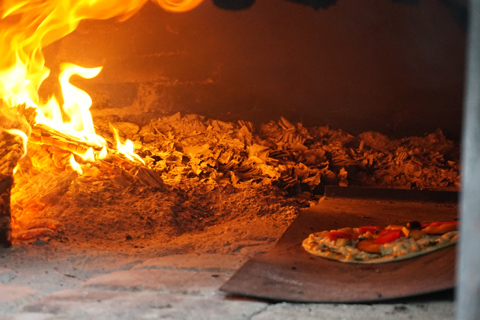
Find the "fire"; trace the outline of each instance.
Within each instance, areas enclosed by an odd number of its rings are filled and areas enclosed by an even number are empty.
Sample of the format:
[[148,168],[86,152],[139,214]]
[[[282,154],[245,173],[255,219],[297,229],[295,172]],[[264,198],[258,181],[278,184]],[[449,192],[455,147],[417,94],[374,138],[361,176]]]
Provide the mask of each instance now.
[[78,174],[83,175],[83,171],[79,163],[77,162],[76,162],[73,155],[71,155],[70,159],[70,163],[73,170],[77,172]]
[[156,3],[166,10],[168,11],[177,12],[182,12],[190,10],[198,6],[203,0],[193,0],[189,1],[177,0],[151,0]]
[[[105,139],[97,135],[95,131],[92,118],[89,109],[92,104],[92,100],[86,92],[70,84],[69,80],[74,74],[89,79],[95,77],[101,71],[101,67],[88,69],[72,64],[65,63],[60,66],[61,70],[59,77],[64,101],[62,109],[54,96],[44,105],[37,109],[36,123],[44,124],[56,130],[76,138],[80,141],[90,142],[98,146],[103,147],[106,143]],[[63,114],[67,115],[65,119]]]
[[89,162],[94,162],[95,160],[95,155],[93,149],[94,148],[90,148],[84,153],[86,154],[76,154],[79,155],[84,161]]
[[106,159],[107,155],[107,150],[105,146],[104,146],[100,152],[99,151],[98,159]]
[[144,164],[146,163],[134,152],[134,146],[132,141],[128,139],[123,143],[122,144],[117,130],[111,125],[111,128],[114,134],[115,138],[117,142],[117,147],[118,151],[125,155],[129,160],[134,161],[138,161]]
[[[42,84],[50,75],[50,70],[45,65],[43,49],[50,44],[64,37],[74,31],[82,20],[119,18],[119,20],[126,20],[138,11],[149,0],[4,0],[0,12],[0,45],[2,52],[0,59],[0,115],[11,114],[9,109],[34,108],[37,114],[35,120],[36,124],[42,124],[82,142],[102,148],[96,158],[103,159],[107,157],[107,141],[102,137],[97,135],[89,109],[93,103],[88,93],[70,84],[70,79],[74,74],[89,79],[98,75],[103,67],[87,68],[64,62],[60,67],[59,82],[61,86],[61,97],[52,94],[45,102],[38,93]],[[176,12],[191,10],[200,4],[203,0],[151,0],[166,10]],[[122,144],[116,133],[118,150],[131,160],[144,161],[133,150],[133,143],[129,140]],[[91,162],[95,157],[92,149],[88,155],[79,155],[83,158],[88,157]],[[8,125],[0,122],[0,128]],[[26,141],[27,133],[21,136]]]
[[22,158],[26,156],[27,152],[27,147],[28,137],[23,131],[16,129],[7,129],[5,131],[13,135],[17,135],[21,137],[23,141],[23,146],[24,152],[22,156]]

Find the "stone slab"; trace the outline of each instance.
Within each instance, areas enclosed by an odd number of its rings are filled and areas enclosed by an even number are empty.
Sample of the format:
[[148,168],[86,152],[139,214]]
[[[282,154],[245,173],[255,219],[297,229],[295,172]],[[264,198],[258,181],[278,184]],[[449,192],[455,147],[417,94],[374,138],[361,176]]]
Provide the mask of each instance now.
[[362,320],[366,319],[371,320],[455,320],[455,310],[453,302],[442,302],[435,302],[415,304],[373,304],[369,305],[363,304],[300,304],[282,303],[270,306],[264,311],[252,317],[251,320],[268,320],[272,319],[293,320],[315,320],[319,319],[340,320]]
[[17,314],[5,315],[0,316],[0,320],[52,320],[56,319],[58,320],[62,319],[59,317],[55,317],[50,314],[38,313],[15,313]]
[[262,302],[243,301],[224,299],[222,295],[209,297],[164,294],[146,291],[138,292],[98,291],[94,290],[78,289],[59,292],[30,303],[21,310],[22,315],[29,312],[34,314],[43,313],[52,315],[52,319],[84,319],[88,317],[95,319],[150,319],[221,320],[225,319],[240,320],[246,320],[265,309],[268,305]]
[[3,283],[7,283],[15,278],[15,274],[14,274],[13,270],[5,268],[0,268],[0,282]]
[[15,302],[15,301],[29,297],[35,294],[37,292],[36,291],[29,287],[25,286],[9,284],[0,283],[0,303],[6,303]]
[[200,294],[210,294],[218,289],[228,278],[229,274],[219,272],[217,273],[197,271],[146,269],[134,269],[136,270],[119,271],[94,277],[85,282],[83,287],[87,289],[119,290],[134,291],[148,290],[153,291],[173,293]]
[[156,268],[160,269],[165,268],[190,269],[193,270],[219,272],[222,271],[231,272],[237,270],[246,262],[247,258],[242,258],[238,256],[217,254],[204,254],[200,255],[194,254],[186,254],[182,255],[173,255],[149,259],[135,266],[134,269]]

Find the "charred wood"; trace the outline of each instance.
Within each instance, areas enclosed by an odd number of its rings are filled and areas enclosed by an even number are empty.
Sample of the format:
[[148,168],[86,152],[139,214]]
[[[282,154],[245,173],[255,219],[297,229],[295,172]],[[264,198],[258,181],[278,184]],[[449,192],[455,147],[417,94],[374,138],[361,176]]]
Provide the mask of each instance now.
[[12,239],[11,217],[10,200],[11,193],[11,189],[13,184],[13,178],[10,176],[0,175],[0,246],[6,247],[10,247]]
[[13,173],[18,161],[22,156],[24,152],[23,147],[23,142],[20,137],[4,132],[0,134],[0,211],[0,246],[10,247],[12,238],[11,215],[10,200],[11,202],[11,189],[13,185]]

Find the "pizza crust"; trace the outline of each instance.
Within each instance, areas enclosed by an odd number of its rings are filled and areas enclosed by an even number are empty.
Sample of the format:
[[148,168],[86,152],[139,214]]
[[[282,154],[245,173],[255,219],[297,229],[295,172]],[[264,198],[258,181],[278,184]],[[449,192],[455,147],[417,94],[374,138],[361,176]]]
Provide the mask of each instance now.
[[455,244],[458,241],[459,231],[452,231],[441,235],[429,235],[417,240],[407,237],[401,238],[381,246],[381,254],[370,253],[357,249],[354,244],[350,245],[338,246],[326,236],[313,233],[302,242],[302,247],[310,254],[333,260],[350,263],[367,264],[384,263],[404,260],[430,253],[435,251]]

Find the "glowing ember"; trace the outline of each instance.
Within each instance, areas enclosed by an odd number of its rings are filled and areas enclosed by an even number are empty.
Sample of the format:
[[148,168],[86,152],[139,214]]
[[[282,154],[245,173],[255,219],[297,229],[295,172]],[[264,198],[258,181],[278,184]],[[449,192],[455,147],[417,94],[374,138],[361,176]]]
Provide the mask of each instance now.
[[[97,158],[104,159],[107,155],[107,141],[96,134],[92,118],[89,109],[93,102],[87,93],[72,85],[69,81],[74,74],[89,79],[95,77],[101,71],[101,67],[95,68],[85,68],[67,63],[61,65],[59,79],[62,94],[60,97],[53,95],[45,101],[40,98],[38,91],[42,84],[50,75],[50,71],[45,65],[43,48],[74,31],[83,19],[109,19],[115,17],[124,20],[135,14],[148,0],[45,0],[41,1],[27,0],[4,0],[0,9],[0,45],[2,52],[0,59],[0,115],[12,114],[11,109],[23,107],[36,109],[36,124],[42,124],[77,140],[103,148]],[[151,0],[167,10],[177,12],[189,10],[199,5],[203,0]],[[116,134],[118,149],[129,159],[144,162],[134,151],[133,144],[129,139],[123,145]],[[95,159],[93,149],[89,149],[86,155],[79,155],[90,162]],[[21,135],[26,145],[27,135],[17,132],[13,134]],[[6,123],[0,123],[0,127],[10,129]],[[75,160],[71,157],[71,163]]]

